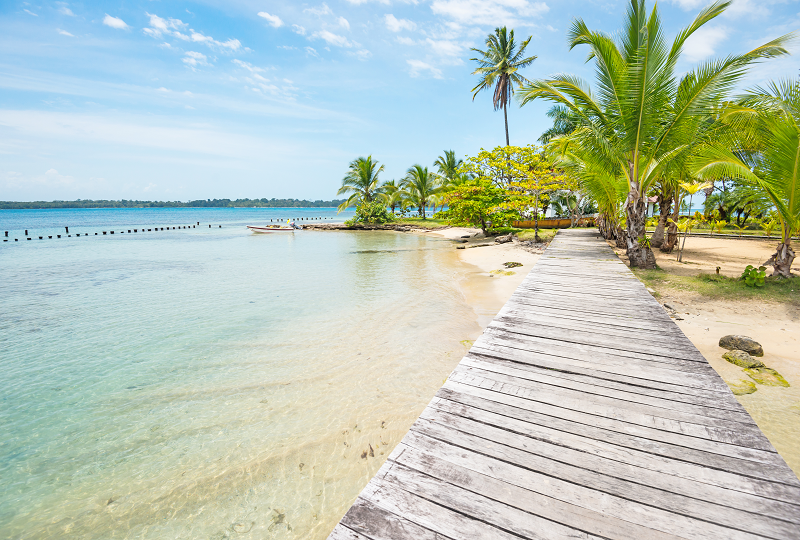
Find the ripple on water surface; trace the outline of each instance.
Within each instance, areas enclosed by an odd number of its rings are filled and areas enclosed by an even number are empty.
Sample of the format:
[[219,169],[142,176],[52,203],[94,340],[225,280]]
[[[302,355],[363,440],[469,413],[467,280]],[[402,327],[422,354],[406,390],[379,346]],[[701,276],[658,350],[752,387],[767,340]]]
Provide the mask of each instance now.
[[38,244],[5,244],[0,252],[0,280],[4,287],[0,342],[3,439],[0,443],[0,527],[10,538],[324,538],[454,367],[464,350],[460,342],[480,331],[456,284],[461,270],[448,242],[396,233],[304,232],[292,235],[249,235],[237,227],[146,236],[103,237]]

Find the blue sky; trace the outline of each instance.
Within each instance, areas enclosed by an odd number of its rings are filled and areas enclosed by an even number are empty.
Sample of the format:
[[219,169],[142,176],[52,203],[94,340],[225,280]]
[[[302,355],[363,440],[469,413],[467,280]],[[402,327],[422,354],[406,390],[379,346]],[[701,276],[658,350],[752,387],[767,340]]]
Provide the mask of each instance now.
[[[472,99],[472,46],[481,47],[488,31],[505,24],[516,29],[517,38],[533,36],[528,50],[539,57],[523,74],[532,79],[566,71],[591,79],[583,50],[568,51],[565,34],[573,17],[583,17],[592,28],[614,33],[619,28],[627,3],[622,0],[409,0],[289,2],[239,0],[186,2],[149,1],[0,2],[0,200],[39,200],[93,198],[169,200],[251,197],[333,198],[351,159],[370,153],[387,167],[383,179],[400,178],[414,162],[430,166],[443,149],[453,149],[461,156],[503,143],[503,113],[493,111],[489,92]],[[748,50],[769,39],[800,28],[799,1],[736,0],[727,13],[697,34],[687,46],[681,70],[712,57]],[[545,103],[509,109],[511,144],[533,143],[547,126]],[[658,4],[671,35],[689,23],[705,2],[701,0],[672,0]],[[749,74],[746,85],[798,74],[798,55],[759,65]]]

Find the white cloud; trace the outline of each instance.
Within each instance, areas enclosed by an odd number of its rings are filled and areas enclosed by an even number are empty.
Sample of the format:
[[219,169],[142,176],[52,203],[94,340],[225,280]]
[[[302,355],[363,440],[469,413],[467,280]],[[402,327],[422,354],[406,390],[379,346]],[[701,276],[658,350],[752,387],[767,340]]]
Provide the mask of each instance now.
[[114,17],[106,14],[103,20],[103,24],[112,28],[117,29],[126,29],[131,28],[120,18]]
[[484,26],[499,24],[509,24],[524,25],[531,18],[538,18],[549,11],[549,6],[544,2],[531,2],[527,0],[433,0],[431,7],[434,14],[450,18],[460,23]]
[[386,26],[390,31],[395,32],[399,32],[403,30],[414,30],[416,27],[415,23],[409,20],[405,19],[398,19],[392,14],[386,14],[384,18]]
[[297,34],[302,35],[306,35],[306,29],[302,26],[293,23],[292,27],[292,31]]
[[34,13],[27,9],[23,9],[24,12],[28,13],[28,14],[33,16],[38,17],[38,14]]
[[366,61],[368,59],[372,56],[372,54],[369,50],[363,49],[351,53],[355,56],[355,57],[362,61]]
[[303,10],[304,13],[308,13],[314,15],[319,16],[331,14],[333,13],[330,7],[324,2],[320,7],[316,8],[307,8]]
[[[726,10],[724,15],[730,18],[740,18],[746,16],[762,18],[770,14],[770,10],[767,5],[777,3],[773,0],[733,0],[731,6]],[[696,11],[708,4],[709,0],[668,0],[685,11]]]
[[309,46],[305,46],[305,50],[308,56],[320,58],[320,56],[317,51],[313,48]]
[[450,40],[435,40],[428,38],[424,41],[428,45],[428,49],[440,56],[451,57],[458,60],[457,64],[462,63],[461,56],[463,51],[469,44]]
[[235,59],[231,62],[255,74],[268,71],[264,68],[261,68],[253,65],[248,62],[242,61],[238,59]]
[[[372,0],[347,0],[350,4],[359,5],[366,4]],[[390,0],[373,0],[383,4],[388,5],[391,3]],[[417,4],[419,0],[406,0],[406,3],[410,3]]]
[[[158,38],[165,34],[184,41],[189,41],[197,43],[204,43],[210,47],[216,47],[233,51],[238,51],[241,47],[241,42],[237,39],[229,39],[224,42],[217,41],[210,36],[207,36],[188,27],[188,24],[178,19],[164,19],[154,14],[146,13],[149,18],[150,28],[143,29],[143,32],[151,37]],[[179,31],[184,30],[188,28],[189,36]]]
[[272,27],[276,28],[280,27],[284,25],[283,21],[281,20],[279,16],[270,14],[263,11],[258,13],[258,16],[264,18]]
[[57,11],[62,14],[64,15],[71,16],[75,16],[75,14],[66,5],[62,5]]
[[185,64],[193,68],[200,66],[210,66],[207,60],[207,56],[201,53],[194,51],[187,51],[184,58],[182,60]]
[[715,49],[717,45],[726,40],[729,34],[729,30],[723,26],[705,26],[693,33],[686,41],[683,48],[683,57],[691,62],[697,62],[705,59],[715,54]]
[[343,17],[338,17],[337,19],[337,23],[342,27],[348,29],[346,30],[350,30],[350,25],[348,21]]
[[349,48],[354,46],[354,43],[350,42],[348,39],[343,36],[336,34],[326,30],[322,30],[314,33],[311,37],[321,39],[332,45],[340,47],[347,47]]
[[409,73],[411,77],[418,77],[427,71],[433,78],[442,79],[442,74],[441,70],[421,60],[407,60],[407,62],[410,67]]
[[173,34],[178,31],[186,29],[188,25],[180,20],[171,18],[169,19],[164,19],[154,14],[145,13],[149,18],[150,29],[145,29],[144,32],[155,37],[160,37],[162,33]]
[[297,48],[293,46],[284,45],[280,45],[276,47],[279,49],[290,50],[296,50]]
[[416,41],[410,38],[403,36],[398,36],[396,39],[398,43],[405,45],[415,45]]
[[60,34],[65,36],[74,37],[74,35],[64,30],[60,29],[56,29],[56,31]]

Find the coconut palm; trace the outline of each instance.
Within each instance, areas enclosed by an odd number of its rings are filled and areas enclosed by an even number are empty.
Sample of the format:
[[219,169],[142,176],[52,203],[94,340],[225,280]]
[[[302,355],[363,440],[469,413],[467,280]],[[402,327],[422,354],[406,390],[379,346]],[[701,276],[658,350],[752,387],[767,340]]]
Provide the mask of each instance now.
[[458,176],[460,167],[463,162],[463,160],[456,158],[455,152],[452,150],[445,150],[444,155],[438,157],[434,164],[437,168],[440,176],[443,180],[443,185],[450,185]]
[[380,191],[386,198],[387,204],[390,208],[394,215],[396,207],[402,203],[402,194],[401,187],[396,180],[391,180],[383,183],[380,187]]
[[510,145],[508,128],[507,105],[515,91],[514,84],[518,87],[529,80],[520,74],[519,70],[529,66],[537,58],[536,56],[524,57],[525,50],[533,36],[531,36],[517,47],[514,37],[514,30],[507,31],[506,27],[496,28],[493,34],[489,34],[485,42],[486,46],[486,51],[475,48],[470,49],[479,53],[480,57],[470,59],[479,63],[479,67],[471,74],[480,76],[479,82],[472,90],[474,99],[481,91],[490,89],[494,86],[493,104],[495,110],[503,109],[505,124],[506,146]]
[[408,169],[407,174],[402,183],[403,188],[403,192],[407,200],[414,206],[418,208],[419,216],[426,220],[426,207],[431,201],[441,190],[438,177],[433,173],[428,171],[427,167],[416,164]]
[[679,78],[676,67],[686,40],[706,24],[723,13],[731,2],[715,2],[703,9],[689,26],[679,32],[671,44],[666,41],[657,6],[648,14],[644,0],[630,0],[624,28],[618,40],[604,33],[590,30],[583,20],[575,20],[569,32],[569,46],[589,45],[591,59],[595,62],[598,90],[596,96],[583,80],[565,74],[548,80],[537,80],[519,89],[522,105],[537,99],[543,99],[570,109],[580,121],[580,126],[570,135],[585,149],[596,154],[596,161],[603,160],[628,182],[628,197],[625,205],[626,249],[631,266],[650,268],[655,266],[655,258],[645,236],[646,194],[672,160],[691,150],[685,144],[685,133],[698,116],[712,118],[715,104],[734,87],[752,63],[788,53],[784,46],[790,36],[778,38],[747,53],[706,62]]
[[554,137],[567,135],[573,132],[580,124],[580,119],[576,117],[575,113],[563,106],[555,105],[547,111],[546,116],[553,121],[553,126],[549,128],[539,137],[538,142],[545,144],[549,143]]
[[371,155],[367,157],[359,157],[350,163],[347,175],[343,178],[341,188],[337,191],[337,195],[352,193],[338,208],[338,213],[353,205],[362,202],[371,202],[376,199],[385,199],[384,194],[380,192],[378,186],[380,173],[384,171],[384,165],[378,165],[378,161],[373,159]]
[[783,237],[776,251],[766,264],[773,266],[775,276],[790,277],[792,263],[795,257],[791,244],[791,238],[800,228],[800,81],[772,82],[766,89],[757,88],[726,108],[721,119],[731,127],[738,140],[728,144],[721,143],[707,146],[697,160],[697,174],[704,178],[713,179],[725,177],[740,180],[763,191],[776,207]]

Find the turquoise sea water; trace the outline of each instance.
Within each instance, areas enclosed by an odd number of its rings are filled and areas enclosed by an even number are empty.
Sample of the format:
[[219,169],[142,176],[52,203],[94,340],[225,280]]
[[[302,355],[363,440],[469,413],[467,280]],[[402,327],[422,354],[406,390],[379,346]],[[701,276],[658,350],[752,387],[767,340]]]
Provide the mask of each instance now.
[[[474,311],[466,305],[458,285],[465,271],[447,241],[393,232],[303,232],[253,236],[241,224],[269,216],[300,217],[304,210],[224,209],[156,209],[152,210],[79,210],[0,212],[0,230],[53,230],[69,224],[71,233],[125,227],[202,222],[198,229],[0,243],[0,426],[0,529],[4,538],[324,538],[464,353],[460,340],[473,338],[479,331]],[[307,209],[308,215],[334,217],[333,210]]]

